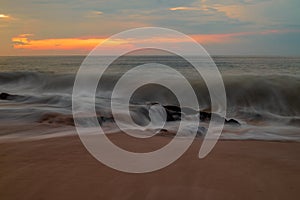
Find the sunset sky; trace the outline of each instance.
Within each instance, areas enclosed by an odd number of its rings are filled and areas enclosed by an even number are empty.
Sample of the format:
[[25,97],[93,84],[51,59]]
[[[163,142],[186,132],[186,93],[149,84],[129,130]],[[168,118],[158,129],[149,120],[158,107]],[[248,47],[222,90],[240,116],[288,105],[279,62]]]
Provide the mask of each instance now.
[[[152,26],[170,28],[191,36],[206,48],[208,52],[214,55],[265,55],[300,56],[300,16],[299,12],[300,0],[168,0],[12,0],[14,1],[4,0],[0,4],[0,55],[85,55],[98,44],[108,37],[119,32],[132,28]],[[118,48],[118,43],[114,43],[110,48]]]

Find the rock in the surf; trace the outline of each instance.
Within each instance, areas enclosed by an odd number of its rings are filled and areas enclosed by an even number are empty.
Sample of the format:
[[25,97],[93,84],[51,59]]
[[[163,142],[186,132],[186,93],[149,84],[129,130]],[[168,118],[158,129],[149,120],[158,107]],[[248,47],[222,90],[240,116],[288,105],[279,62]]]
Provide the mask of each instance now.
[[162,107],[166,108],[165,109],[167,115],[167,119],[165,120],[170,121],[177,121],[181,120],[181,117],[182,115],[180,107],[176,106],[173,106],[167,105]]
[[229,120],[222,117],[217,114],[213,113],[205,112],[206,111],[200,111],[199,117],[201,122],[209,122],[211,120],[212,116],[212,114],[214,114],[216,118],[218,118],[225,121],[223,122],[228,125],[240,126],[241,125],[237,120],[233,119],[229,119]]
[[226,118],[225,123],[226,124],[236,126],[240,126],[241,125],[238,121],[234,119],[231,119],[227,120]]
[[72,115],[66,115],[58,113],[46,113],[48,114],[44,114],[38,122],[41,123],[47,124],[60,125],[65,125],[74,126],[74,122],[73,117]]
[[0,100],[13,100],[19,97],[22,97],[18,95],[14,95],[7,93],[3,92],[5,93],[1,93],[0,96]]
[[24,98],[24,96],[11,94],[5,92],[1,92],[3,93],[0,93],[0,100],[15,100]]

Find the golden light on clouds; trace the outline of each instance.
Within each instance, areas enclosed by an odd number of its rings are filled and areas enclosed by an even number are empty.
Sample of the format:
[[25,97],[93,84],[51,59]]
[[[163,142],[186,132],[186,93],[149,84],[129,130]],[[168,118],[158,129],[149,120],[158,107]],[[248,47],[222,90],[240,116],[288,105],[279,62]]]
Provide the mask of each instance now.
[[[45,39],[30,39],[34,34],[22,34],[12,38],[13,47],[16,49],[44,50],[91,50],[95,47],[101,43],[105,41],[105,38],[67,38]],[[188,42],[182,38],[170,37],[154,37],[152,38],[133,38],[113,40],[109,40],[109,42],[106,42],[106,48],[110,49],[123,47],[127,45],[133,46],[136,44],[140,44],[165,43],[172,44]],[[218,35],[212,35],[206,34],[208,35],[190,35],[201,44],[222,42],[226,41],[223,39],[231,36],[222,34]]]
[[169,10],[174,11],[180,11],[184,10],[189,11],[197,10],[201,10],[201,8],[197,7],[172,7],[174,8],[169,8]]
[[0,19],[10,19],[11,17],[9,15],[1,14],[0,15]]
[[42,50],[60,50],[87,49],[87,50],[91,49],[104,40],[102,39],[91,39],[69,38],[47,39],[42,39],[38,40],[30,39],[31,34],[23,34],[12,38],[13,46],[16,49],[21,49]]
[[[98,45],[106,40],[105,38],[65,38],[43,39],[30,39],[34,35],[32,34],[22,34],[12,38],[13,47],[16,49],[20,49],[41,50],[91,50]],[[110,41],[106,44],[110,46],[108,47],[113,47],[126,43],[126,41],[114,40],[116,41]]]
[[199,11],[208,12],[223,13],[229,18],[237,19],[241,19],[246,17],[248,16],[244,16],[245,10],[245,5],[232,5],[212,4],[207,4],[206,0],[201,0],[201,1],[200,5],[196,6],[184,7],[185,6],[179,7],[173,7],[168,9],[171,11]]
[[238,19],[242,19],[246,17],[247,16],[244,16],[245,9],[243,8],[246,6],[242,5],[233,5],[227,6],[216,4],[212,7],[215,9],[219,12],[221,12],[225,14],[228,18]]
[[102,15],[104,13],[100,11],[93,11],[92,13],[96,15]]
[[[116,40],[111,39],[107,41],[105,37],[83,38],[65,38],[43,39],[32,39],[33,34],[22,34],[12,38],[13,48],[17,49],[40,50],[69,50],[90,51],[98,45],[102,43],[102,47],[107,50],[116,50],[122,48],[122,49],[130,47],[139,46],[139,44],[143,44],[166,43],[169,45],[173,45],[182,44],[189,41],[187,38],[180,38],[163,36],[150,38],[142,38],[114,39]],[[242,36],[255,35],[266,35],[271,34],[286,33],[291,31],[289,30],[267,30],[259,32],[242,32],[222,34],[195,34],[190,36],[199,43],[203,45],[210,44],[219,44],[233,42],[239,40]]]
[[86,15],[85,17],[90,18],[95,18],[100,16],[104,14],[103,12],[98,10],[99,11],[89,11]]

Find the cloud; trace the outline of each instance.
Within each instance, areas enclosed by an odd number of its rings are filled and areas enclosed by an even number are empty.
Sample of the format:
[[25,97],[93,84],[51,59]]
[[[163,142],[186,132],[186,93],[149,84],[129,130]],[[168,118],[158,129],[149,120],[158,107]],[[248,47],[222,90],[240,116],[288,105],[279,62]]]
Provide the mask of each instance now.
[[11,16],[3,14],[0,14],[0,20],[3,19],[3,20],[7,20],[12,19]]
[[86,12],[88,13],[83,17],[89,18],[93,18],[97,19],[98,18],[104,14],[103,12],[98,10],[95,10],[93,11]]
[[188,11],[201,10],[201,8],[197,7],[171,7],[173,8],[169,8],[169,10],[174,11],[182,11],[183,10]]
[[100,11],[93,11],[92,13],[96,15],[102,15],[104,13]]
[[[254,0],[230,0],[226,1],[212,0],[209,1],[205,0],[200,0],[190,4],[186,4],[187,6],[172,7],[168,10],[175,11],[201,11],[202,15],[207,15],[214,16],[216,20],[223,20],[226,24],[226,20],[231,19],[246,22],[254,22],[259,24],[262,23],[266,23],[267,20],[261,12],[261,10],[268,10],[271,4],[272,6],[272,1],[268,0],[260,0],[262,1]],[[274,1],[280,1],[276,0]]]
[[[275,30],[285,30],[296,29],[300,30],[299,8],[300,4],[300,0],[228,0],[224,1],[218,0],[130,0],[127,1],[121,0],[91,0],[87,1],[81,0],[52,1],[42,0],[28,0],[25,5],[23,0],[17,0],[13,1],[8,1],[2,5],[0,16],[1,38],[1,54],[14,54],[16,48],[23,48],[27,53],[30,48],[55,49],[67,49],[66,54],[70,52],[68,48],[87,49],[92,48],[93,45],[89,45],[87,41],[94,43],[92,39],[103,39],[96,36],[108,36],[131,28],[135,28],[147,26],[156,26],[174,29],[195,37],[202,43],[216,45],[228,44],[225,49],[230,48],[231,42],[239,41],[244,44],[241,40],[252,40],[247,43],[260,48],[262,42],[258,42],[257,38],[276,37],[283,41],[285,32],[275,33]],[[33,33],[36,35],[21,36],[17,34],[25,32]],[[64,42],[73,42],[80,45],[63,45]],[[265,30],[274,30],[274,33],[261,33]],[[14,37],[14,49],[12,48],[11,41]],[[37,55],[38,51],[32,50]],[[81,38],[84,36],[90,36],[87,38]],[[271,43],[266,45],[271,47]],[[23,6],[15,6],[19,4]],[[49,52],[43,51],[45,54]]]
[[241,19],[243,15],[245,5],[241,4],[230,5],[216,4],[206,4],[206,1],[201,1],[201,4],[196,6],[187,6],[173,7],[168,9],[171,11],[202,11],[203,15],[205,13],[209,13],[213,15],[217,16],[218,13],[224,13],[226,17],[234,19]]
[[68,38],[46,39],[40,39],[38,40],[29,38],[33,36],[32,34],[22,34],[12,38],[13,48],[18,49],[42,50],[75,50],[73,49],[82,50],[90,50],[100,43],[104,41],[104,39],[98,38],[91,38],[87,39],[81,38]]

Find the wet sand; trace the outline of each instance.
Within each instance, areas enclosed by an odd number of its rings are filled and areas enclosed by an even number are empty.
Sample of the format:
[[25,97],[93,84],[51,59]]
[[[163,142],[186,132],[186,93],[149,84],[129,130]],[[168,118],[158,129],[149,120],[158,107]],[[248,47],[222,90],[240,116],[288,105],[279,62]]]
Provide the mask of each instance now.
[[[66,136],[68,137],[53,138],[34,141],[12,142],[0,143],[0,200],[17,199],[27,200],[44,199],[118,199],[200,199],[240,200],[255,199],[286,199],[291,200],[300,198],[300,143],[271,142],[257,141],[219,141],[209,156],[201,160],[197,157],[201,142],[198,138],[186,153],[178,161],[163,169],[155,172],[144,174],[129,174],[116,171],[107,167],[96,160],[87,152],[77,136]],[[111,140],[126,148],[138,151],[148,151],[168,143],[169,137],[156,136],[145,142],[127,137],[122,134],[110,135]]]

